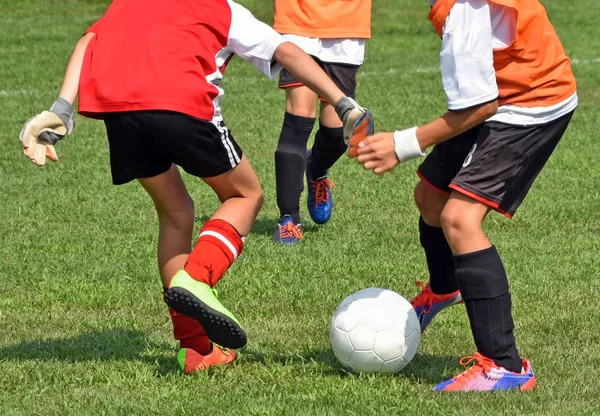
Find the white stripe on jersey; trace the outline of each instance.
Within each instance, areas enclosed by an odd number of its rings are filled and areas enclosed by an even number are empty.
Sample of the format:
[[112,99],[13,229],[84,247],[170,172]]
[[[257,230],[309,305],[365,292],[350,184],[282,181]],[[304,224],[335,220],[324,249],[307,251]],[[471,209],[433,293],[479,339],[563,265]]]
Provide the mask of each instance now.
[[218,51],[214,57],[217,70],[213,73],[206,76],[206,81],[217,89],[218,93],[213,100],[213,105],[214,109],[212,121],[216,125],[223,120],[220,107],[220,100],[224,94],[224,90],[219,86],[223,78],[223,68],[231,57],[233,56],[233,52],[226,47]]

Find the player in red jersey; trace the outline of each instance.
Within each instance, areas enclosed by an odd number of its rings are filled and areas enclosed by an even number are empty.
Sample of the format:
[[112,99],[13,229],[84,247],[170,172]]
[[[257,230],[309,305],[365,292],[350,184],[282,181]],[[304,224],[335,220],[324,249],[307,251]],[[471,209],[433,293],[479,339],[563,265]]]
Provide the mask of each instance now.
[[[73,102],[79,95],[79,114],[103,120],[106,126],[113,183],[117,185],[137,179],[153,200],[159,219],[158,261],[166,301],[170,308],[175,337],[180,343],[179,363],[186,373],[201,370],[211,365],[229,363],[236,357],[232,350],[246,344],[246,336],[236,317],[220,303],[213,288],[243,250],[244,241],[263,203],[263,193],[257,177],[224,123],[219,104],[223,91],[219,86],[227,64],[235,53],[272,78],[284,67],[335,107],[338,115],[349,129],[371,115],[342,93],[311,58],[268,26],[254,18],[248,10],[230,0],[148,0],[144,1],[114,0],[102,18],[91,27],[77,44],[69,62],[59,97],[52,107],[33,118],[24,127],[21,136],[26,155],[38,165],[44,165],[46,157],[57,160],[53,144],[72,130]],[[194,206],[182,179],[178,165],[190,174],[199,177],[215,191],[222,204],[202,228],[196,247],[191,248],[194,219]],[[247,117],[255,117],[249,110]]]

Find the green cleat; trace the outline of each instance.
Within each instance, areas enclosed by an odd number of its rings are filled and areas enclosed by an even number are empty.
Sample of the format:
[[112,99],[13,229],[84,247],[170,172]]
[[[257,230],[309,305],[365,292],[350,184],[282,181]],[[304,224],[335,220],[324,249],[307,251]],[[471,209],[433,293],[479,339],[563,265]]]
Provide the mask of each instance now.
[[238,349],[244,346],[247,342],[246,334],[233,314],[223,306],[216,296],[216,291],[207,284],[193,279],[182,269],[173,278],[169,288],[165,294],[165,302],[178,313],[189,316],[200,323],[209,339],[214,343],[230,349]]

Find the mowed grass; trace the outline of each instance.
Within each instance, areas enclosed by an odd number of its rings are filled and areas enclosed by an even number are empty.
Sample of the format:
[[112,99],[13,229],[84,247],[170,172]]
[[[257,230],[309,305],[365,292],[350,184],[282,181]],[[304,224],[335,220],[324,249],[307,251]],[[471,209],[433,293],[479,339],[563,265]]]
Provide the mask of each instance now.
[[[66,1],[0,0],[0,191],[0,415],[107,414],[297,415],[462,414],[600,414],[600,309],[600,144],[597,132],[600,103],[600,10],[594,1],[543,1],[574,63],[581,102],[569,130],[513,221],[491,214],[485,226],[504,259],[512,287],[518,347],[534,364],[539,387],[531,393],[438,395],[430,387],[460,370],[458,359],[475,351],[463,305],[440,314],[424,337],[417,358],[397,376],[347,375],[336,363],[328,343],[328,322],[339,301],[352,292],[370,286],[391,288],[409,298],[417,292],[413,281],[428,279],[417,231],[418,215],[412,199],[417,162],[411,162],[380,178],[363,170],[355,161],[343,158],[330,173],[336,183],[334,219],[324,227],[313,226],[304,208],[305,241],[293,247],[275,246],[270,238],[277,219],[273,156],[283,116],[284,93],[238,58],[228,67],[223,105],[226,121],[260,177],[267,197],[244,253],[219,285],[222,299],[241,318],[250,338],[235,365],[188,377],[177,371],[173,339],[156,267],[157,220],[150,199],[137,184],[111,186],[107,145],[103,124],[77,116],[75,134],[57,146],[61,161],[39,169],[24,158],[17,136],[25,120],[49,106],[55,98],[69,54],[80,33],[101,15],[109,1]],[[426,122],[444,111],[445,102],[437,67],[439,42],[427,20],[428,3],[421,0],[374,0],[374,39],[368,43],[367,60],[359,75],[358,100],[374,112],[377,130],[394,130]],[[199,179],[185,177],[197,208],[197,227],[218,207],[218,200]],[[272,21],[272,2],[248,0],[242,2],[265,21]]]

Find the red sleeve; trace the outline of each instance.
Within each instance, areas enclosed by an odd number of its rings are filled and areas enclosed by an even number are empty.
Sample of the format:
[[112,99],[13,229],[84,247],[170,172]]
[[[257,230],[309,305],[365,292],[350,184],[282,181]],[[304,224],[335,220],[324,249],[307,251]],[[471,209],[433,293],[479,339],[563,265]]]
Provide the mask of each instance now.
[[101,25],[103,19],[101,18],[98,20],[93,24],[83,33],[84,35],[88,33],[98,33],[98,31]]

